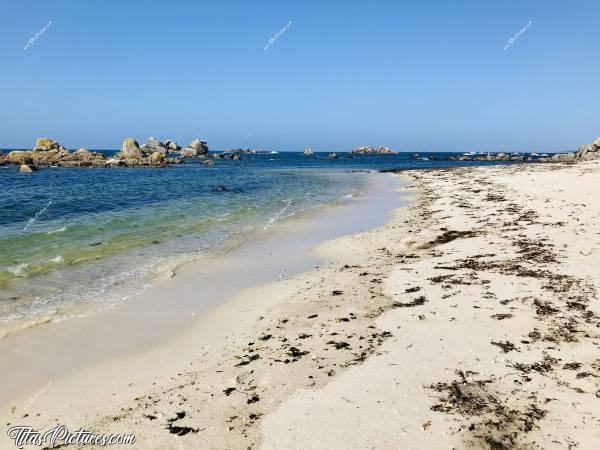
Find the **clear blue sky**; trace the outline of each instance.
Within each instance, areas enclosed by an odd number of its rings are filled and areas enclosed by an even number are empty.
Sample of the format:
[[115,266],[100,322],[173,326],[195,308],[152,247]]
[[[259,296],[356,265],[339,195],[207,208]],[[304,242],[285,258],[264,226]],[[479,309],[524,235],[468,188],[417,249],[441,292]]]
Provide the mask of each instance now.
[[[309,145],[320,151],[343,151],[359,145],[385,145],[403,151],[467,150],[552,151],[570,149],[600,136],[600,66],[599,1],[312,1],[222,1],[0,0],[0,58],[0,148],[32,147],[36,136],[51,136],[70,148],[118,148],[123,138],[131,136],[143,142],[147,137],[174,138],[184,144],[197,137],[207,140],[210,148],[259,147],[270,150],[300,150]],[[533,24],[505,51],[508,40],[531,20]],[[52,20],[52,25],[25,51],[28,40]],[[268,41],[291,20],[293,24],[265,51]]]

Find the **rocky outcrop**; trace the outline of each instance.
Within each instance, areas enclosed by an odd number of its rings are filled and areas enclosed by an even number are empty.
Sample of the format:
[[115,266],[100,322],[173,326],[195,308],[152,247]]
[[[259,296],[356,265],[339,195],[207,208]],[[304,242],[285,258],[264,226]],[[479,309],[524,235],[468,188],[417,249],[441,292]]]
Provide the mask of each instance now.
[[501,152],[497,153],[475,154],[469,154],[457,156],[451,156],[447,157],[447,160],[454,161],[523,161],[527,158],[522,154],[518,154],[516,153],[512,154]]
[[[108,160],[102,153],[81,148],[74,152],[70,152],[56,141],[48,138],[38,138],[34,149],[30,151],[13,151],[6,155],[0,153],[0,164],[15,164],[21,166],[28,166],[33,169],[46,166],[71,167],[113,167],[126,166],[130,167],[143,166],[151,166],[162,167],[172,164],[180,163],[181,159],[165,157],[169,149],[175,149],[178,145],[173,141],[169,141],[168,148],[158,141],[151,138],[143,150],[133,138],[128,138],[123,141],[121,151],[116,155]],[[156,149],[151,152],[150,148]]]
[[591,144],[587,144],[583,145],[575,152],[574,157],[577,160],[592,160],[600,158],[600,136]]
[[313,156],[313,152],[312,148],[308,147],[304,150],[304,155],[308,157],[309,157]]
[[351,153],[370,154],[395,154],[399,152],[397,152],[392,150],[387,147],[383,146],[377,147],[368,146],[364,146],[351,150]]
[[337,159],[338,157],[339,156],[335,153],[330,153],[328,156],[329,159]]

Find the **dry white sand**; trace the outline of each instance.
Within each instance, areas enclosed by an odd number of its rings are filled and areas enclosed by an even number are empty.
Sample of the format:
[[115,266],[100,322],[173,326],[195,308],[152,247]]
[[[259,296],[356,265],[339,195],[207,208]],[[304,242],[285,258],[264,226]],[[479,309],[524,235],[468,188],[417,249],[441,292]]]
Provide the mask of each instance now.
[[[528,165],[407,172],[415,197],[410,207],[396,211],[392,220],[381,228],[329,241],[316,250],[329,261],[327,265],[276,283],[242,291],[226,303],[210,310],[192,329],[158,348],[101,364],[57,380],[31,402],[34,393],[15,400],[14,408],[2,404],[2,419],[8,424],[25,424],[44,430],[56,423],[103,432],[136,433],[136,448],[398,449],[493,448],[596,449],[600,440],[600,355],[598,350],[600,267],[600,163],[588,162],[575,165]],[[1,448],[11,448],[12,443],[2,435]]]

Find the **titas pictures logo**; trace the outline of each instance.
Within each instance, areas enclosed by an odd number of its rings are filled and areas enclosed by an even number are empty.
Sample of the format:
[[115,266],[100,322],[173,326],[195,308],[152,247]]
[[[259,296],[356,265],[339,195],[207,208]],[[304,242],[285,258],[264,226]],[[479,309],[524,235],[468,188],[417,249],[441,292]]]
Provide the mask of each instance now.
[[135,434],[97,434],[87,430],[83,427],[76,431],[71,432],[65,425],[58,425],[43,433],[36,430],[29,426],[14,426],[8,429],[8,437],[14,440],[15,445],[18,449],[22,449],[26,446],[45,446],[50,449],[70,445],[85,445],[106,446],[128,444],[134,444],[136,440]]

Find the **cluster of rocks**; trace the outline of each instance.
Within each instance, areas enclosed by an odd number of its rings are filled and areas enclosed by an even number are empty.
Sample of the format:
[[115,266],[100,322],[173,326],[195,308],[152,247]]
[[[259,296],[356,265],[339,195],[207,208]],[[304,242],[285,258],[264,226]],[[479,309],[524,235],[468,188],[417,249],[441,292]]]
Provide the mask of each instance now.
[[499,153],[493,153],[470,155],[452,156],[448,156],[447,160],[454,161],[532,161],[533,157],[520,154],[512,154],[501,152]]
[[573,152],[559,153],[555,154],[550,157],[538,158],[536,162],[568,162],[585,161],[597,159],[600,159],[600,136],[591,144],[585,144],[579,147],[577,151]]
[[50,166],[76,167],[81,166],[86,167],[105,166],[105,156],[100,153],[81,148],[76,151],[71,152],[59,143],[49,138],[37,138],[35,147],[31,150],[27,151],[14,150],[7,154],[0,154],[0,164],[15,164],[21,166],[20,172],[31,172],[35,167]]
[[370,154],[395,154],[399,152],[397,152],[392,150],[387,147],[383,146],[376,147],[368,146],[365,146],[354,149],[351,150],[351,153]]
[[228,149],[223,152],[225,153],[246,154],[266,154],[270,153],[270,152],[262,150],[263,149],[252,149],[248,148],[244,149],[240,148],[237,148],[233,149]]
[[[132,167],[145,166],[164,167],[171,164],[178,164],[184,161],[179,158],[192,157],[208,158],[207,142],[197,139],[193,141],[186,147],[182,148],[173,140],[160,141],[154,138],[149,138],[147,142],[140,147],[136,140],[132,138],[127,138],[123,141],[120,152],[112,157],[108,158],[102,153],[90,151],[84,148],[71,152],[56,141],[48,138],[37,138],[34,149],[25,151],[15,150],[7,154],[0,152],[0,165],[7,164],[21,165],[20,172],[30,172],[36,168],[49,166],[64,167],[114,167],[121,166]],[[178,157],[167,157],[171,154],[177,154]]]
[[591,144],[586,144],[581,146],[575,153],[574,158],[578,160],[592,160],[600,158],[600,136]]

